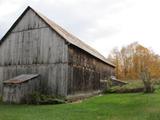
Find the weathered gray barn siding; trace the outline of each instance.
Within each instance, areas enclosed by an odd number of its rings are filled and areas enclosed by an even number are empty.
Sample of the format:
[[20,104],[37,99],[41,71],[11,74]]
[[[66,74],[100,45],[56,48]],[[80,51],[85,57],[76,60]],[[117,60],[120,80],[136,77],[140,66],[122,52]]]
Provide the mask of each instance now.
[[39,74],[40,76],[41,92],[52,95],[60,95],[64,96],[71,95],[78,93],[84,93],[103,89],[100,80],[106,79],[112,75],[114,75],[114,64],[110,63],[100,54],[95,50],[82,42],[82,41],[75,37],[53,22],[44,16],[38,13],[29,7],[28,7],[16,22],[11,28],[4,38],[2,38],[2,43],[0,40],[0,95],[2,94],[2,90],[3,86],[2,82],[9,79],[22,74]]
[[67,54],[68,48],[64,40],[46,24],[45,24],[31,9],[26,12],[22,18],[15,27],[0,45],[0,94],[2,94],[2,81],[9,79],[21,74],[28,73],[34,74],[39,74],[41,75],[41,79],[42,91],[46,93],[65,95],[66,93],[66,82],[68,73],[67,70]]
[[30,94],[31,95],[36,92],[39,92],[40,88],[40,86],[39,75],[29,74],[24,74],[19,76],[18,76],[9,80],[4,81],[3,90],[3,102],[10,103],[25,103],[29,102],[32,98],[30,98]]
[[2,96],[2,92],[3,82],[3,67],[0,67],[0,96]]
[[114,75],[114,67],[111,65],[109,65],[84,51],[84,50],[78,48],[72,45],[70,45],[68,49],[69,51],[69,56],[68,54],[69,62],[69,68],[68,75],[69,73],[68,84],[68,94],[73,94],[87,92],[102,90],[103,89],[101,85],[100,80],[105,80],[109,78],[110,76]]

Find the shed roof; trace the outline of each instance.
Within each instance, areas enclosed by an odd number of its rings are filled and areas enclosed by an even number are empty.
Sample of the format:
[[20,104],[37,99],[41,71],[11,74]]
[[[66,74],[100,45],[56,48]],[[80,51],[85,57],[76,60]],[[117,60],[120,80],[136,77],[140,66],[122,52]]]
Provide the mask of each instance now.
[[2,41],[0,41],[0,43],[4,41],[3,40],[11,30],[23,16],[27,11],[31,9],[34,12],[47,24],[62,37],[69,43],[85,51],[95,57],[99,59],[109,65],[113,67],[115,67],[115,65],[110,62],[102,55],[96,50],[91,47],[83,42],[81,40],[70,33],[68,32],[57,24],[51,20],[46,17],[42,14],[36,11],[29,6],[26,9],[18,19],[12,26],[10,29],[2,39]]
[[18,84],[26,82],[39,76],[38,74],[23,74],[21,75],[20,75],[11,79],[7,80],[6,80],[2,83],[7,84]]

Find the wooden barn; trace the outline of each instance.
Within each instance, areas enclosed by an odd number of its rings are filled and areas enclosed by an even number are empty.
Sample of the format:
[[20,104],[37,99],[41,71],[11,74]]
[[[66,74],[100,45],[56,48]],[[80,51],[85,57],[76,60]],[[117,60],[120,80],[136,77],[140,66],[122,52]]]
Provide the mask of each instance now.
[[16,21],[5,35],[0,42],[0,96],[3,96],[4,88],[5,81],[13,78],[20,75],[27,74],[34,74],[39,75],[40,88],[39,92],[44,94],[65,96],[64,97],[77,95],[80,94],[91,93],[102,90],[104,86],[103,84],[103,80],[107,80],[109,77],[114,75],[115,66],[111,63],[106,60],[107,59],[94,49],[87,45],[52,21],[47,18],[30,7],[27,7],[25,11],[22,14]]

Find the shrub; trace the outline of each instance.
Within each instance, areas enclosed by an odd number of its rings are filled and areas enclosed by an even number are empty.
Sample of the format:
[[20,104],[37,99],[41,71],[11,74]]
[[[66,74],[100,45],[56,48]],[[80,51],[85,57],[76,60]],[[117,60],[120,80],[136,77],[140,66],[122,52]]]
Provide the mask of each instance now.
[[121,86],[114,86],[109,89],[105,90],[104,93],[131,93],[144,92],[144,86],[142,82],[140,81],[131,81],[133,82],[129,82],[128,84]]
[[146,67],[143,69],[142,70],[140,74],[140,77],[143,82],[144,86],[144,92],[147,93],[153,93],[154,92],[154,88],[151,81],[151,76],[149,71],[147,67]]
[[158,79],[153,79],[152,82],[152,84],[155,90],[160,90],[160,80]]
[[0,104],[2,101],[2,96],[0,96]]
[[41,93],[36,92],[34,93],[33,93],[29,95],[28,94],[28,98],[26,102],[28,103],[26,104],[60,104],[65,103],[64,98],[59,96],[54,97],[56,96],[54,96],[41,94]]

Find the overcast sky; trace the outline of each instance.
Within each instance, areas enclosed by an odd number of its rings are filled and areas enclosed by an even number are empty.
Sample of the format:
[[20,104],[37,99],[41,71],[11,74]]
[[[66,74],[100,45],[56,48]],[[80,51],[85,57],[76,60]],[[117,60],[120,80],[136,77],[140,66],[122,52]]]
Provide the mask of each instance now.
[[1,38],[27,6],[30,5],[34,9],[42,13],[46,16],[51,19],[76,36],[96,49],[106,57],[110,51],[115,47],[119,48],[130,43],[137,41],[144,46],[152,48],[156,53],[160,54],[160,43],[159,45],[160,37],[160,0],[0,0],[0,38]]

